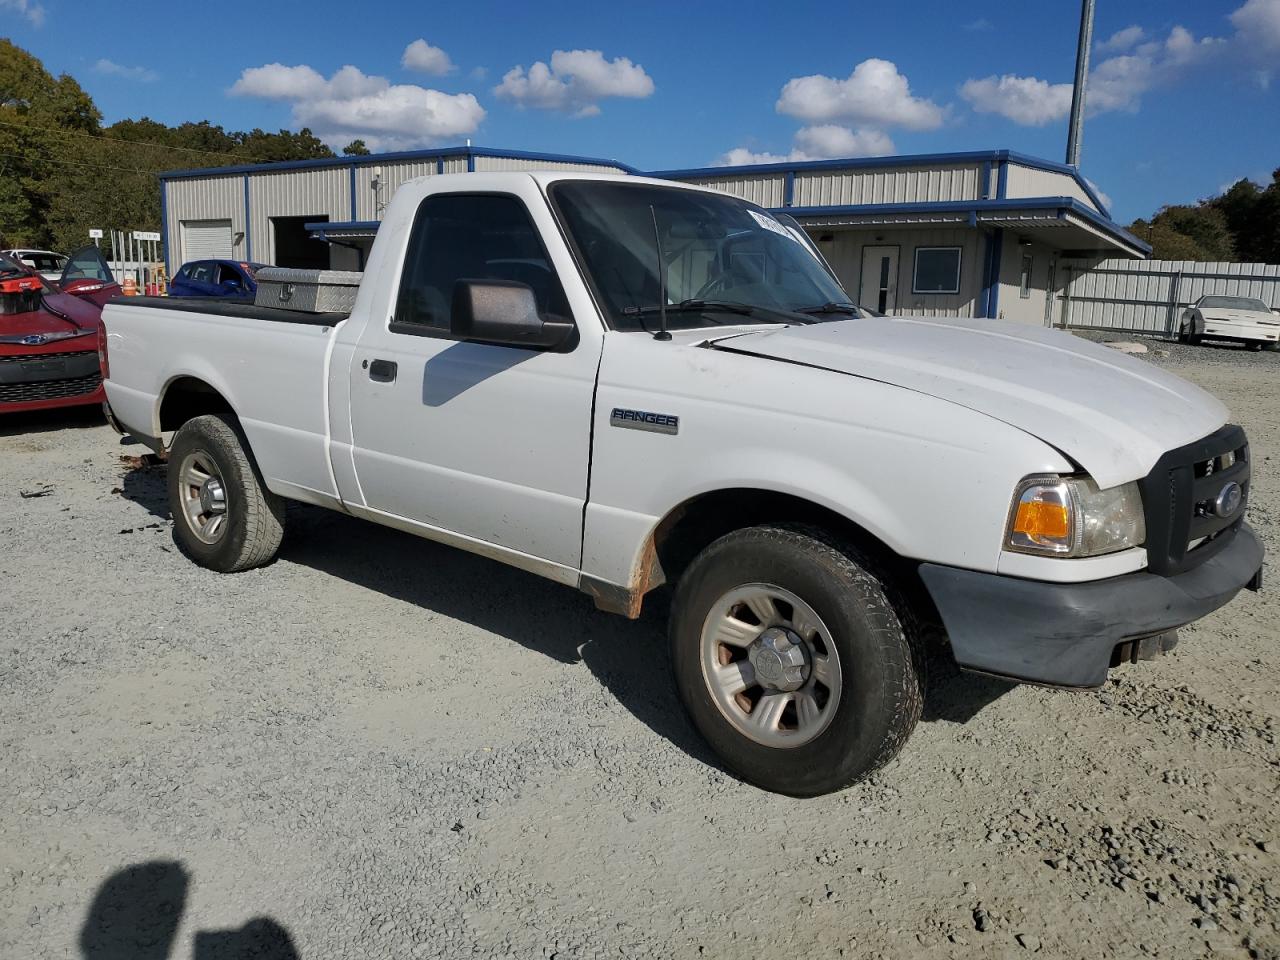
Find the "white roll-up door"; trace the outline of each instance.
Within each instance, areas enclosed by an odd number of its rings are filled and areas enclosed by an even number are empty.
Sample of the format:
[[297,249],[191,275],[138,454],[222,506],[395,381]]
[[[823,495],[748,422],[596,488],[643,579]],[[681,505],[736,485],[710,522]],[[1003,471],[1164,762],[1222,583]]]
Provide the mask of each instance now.
[[232,224],[230,220],[192,220],[181,222],[182,252],[182,262],[206,259],[229,259],[233,257],[232,244]]

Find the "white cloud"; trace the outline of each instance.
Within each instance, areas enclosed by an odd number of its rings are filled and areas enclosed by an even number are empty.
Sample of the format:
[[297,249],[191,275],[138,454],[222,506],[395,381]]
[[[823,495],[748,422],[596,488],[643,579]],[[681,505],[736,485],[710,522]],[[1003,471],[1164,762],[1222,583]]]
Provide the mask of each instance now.
[[1039,78],[1005,75],[967,80],[960,89],[960,94],[977,112],[998,114],[1023,125],[1040,126],[1063,118],[1069,114],[1073,85],[1069,83],[1052,84]]
[[430,75],[441,76],[449,73],[456,68],[447,53],[443,49],[431,45],[424,39],[420,38],[415,40],[406,47],[402,55],[401,64],[403,68]]
[[1118,53],[1130,49],[1145,38],[1145,31],[1141,26],[1132,25],[1116,32],[1108,39],[1096,45],[1095,49],[1099,52],[1107,52]]
[[152,82],[158,79],[158,75],[150,69],[140,66],[127,66],[119,64],[107,59],[100,59],[94,64],[93,69],[96,73],[144,82]]
[[231,94],[290,102],[294,126],[310,126],[321,139],[334,146],[359,137],[373,150],[404,149],[468,135],[474,132],[487,114],[471,93],[449,94],[415,85],[390,83],[385,77],[367,75],[354,66],[344,66],[327,79],[308,65],[288,66],[276,63],[244,70],[231,90]]
[[1112,207],[1112,200],[1111,196],[1101,189],[1090,178],[1085,178],[1086,181],[1101,202],[1109,211]]
[[38,28],[44,26],[46,10],[42,4],[28,0],[0,0],[0,10],[9,11],[24,19],[33,26]]
[[1280,51],[1280,0],[1248,0],[1230,15],[1230,19],[1241,38],[1259,50],[1273,52]]
[[[1225,39],[1213,37],[1197,38],[1182,26],[1174,26],[1165,39],[1142,42],[1128,52],[1104,59],[1092,70],[1088,82],[1086,102],[1089,115],[1117,111],[1135,112],[1144,95],[1154,88],[1174,82],[1193,66],[1208,61],[1227,48]],[[1053,83],[1039,78],[1005,75],[968,80],[960,88],[961,95],[977,112],[996,113],[1022,125],[1039,126],[1062,119],[1069,113],[1072,89],[1071,83]],[[1107,40],[1108,45],[1126,33],[1121,46],[1128,46],[1137,39],[1129,27]]]
[[739,147],[728,151],[717,161],[717,165],[747,165],[827,159],[891,155],[894,151],[893,141],[884,131],[872,128],[851,129],[833,124],[804,127],[795,133],[793,150],[786,154],[753,151],[745,147]]
[[832,124],[804,127],[795,134],[796,147],[809,159],[841,158],[891,155],[894,150],[893,140],[884,131],[872,128],[853,129]]
[[777,111],[811,123],[843,122],[881,127],[898,126],[913,130],[929,130],[942,126],[944,110],[930,100],[911,96],[908,80],[891,61],[872,58],[859,63],[847,79],[838,79],[822,75],[793,78],[786,83],[776,104]]
[[492,90],[496,96],[523,106],[567,112],[579,117],[594,116],[600,112],[599,101],[610,97],[631,98],[645,98],[653,94],[655,87],[652,79],[641,66],[624,57],[606,60],[600,50],[555,50],[550,59],[550,65],[542,61],[535,62],[527,70],[522,66],[514,67],[504,75],[501,83]]

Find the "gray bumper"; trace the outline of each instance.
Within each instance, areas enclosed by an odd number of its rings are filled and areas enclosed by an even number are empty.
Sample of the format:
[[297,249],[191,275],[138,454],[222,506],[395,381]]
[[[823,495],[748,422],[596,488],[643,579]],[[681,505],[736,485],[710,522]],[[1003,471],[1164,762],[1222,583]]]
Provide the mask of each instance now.
[[1264,549],[1249,525],[1241,522],[1228,546],[1192,570],[1168,578],[1140,572],[1100,581],[1064,584],[1028,580],[924,563],[919,571],[944,622],[957,663],[963,668],[1033,682],[1076,687],[1097,687],[1105,681],[1113,649],[1122,642],[1157,635],[1197,620],[1229,602],[1242,587],[1258,588]]

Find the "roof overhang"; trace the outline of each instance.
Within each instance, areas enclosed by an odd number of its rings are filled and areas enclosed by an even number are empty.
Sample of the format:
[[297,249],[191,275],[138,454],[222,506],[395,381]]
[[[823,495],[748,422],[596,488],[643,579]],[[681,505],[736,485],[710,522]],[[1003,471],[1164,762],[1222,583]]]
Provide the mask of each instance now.
[[784,207],[774,212],[790,214],[807,227],[866,227],[957,226],[1002,228],[1031,235],[1050,246],[1082,255],[1097,253],[1108,257],[1121,256],[1138,259],[1150,258],[1151,247],[1089,206],[1070,196],[992,200],[862,205],[835,207]]
[[326,221],[324,222],[313,222],[304,224],[304,228],[311,238],[334,242],[356,240],[373,240],[380,225],[380,221]]

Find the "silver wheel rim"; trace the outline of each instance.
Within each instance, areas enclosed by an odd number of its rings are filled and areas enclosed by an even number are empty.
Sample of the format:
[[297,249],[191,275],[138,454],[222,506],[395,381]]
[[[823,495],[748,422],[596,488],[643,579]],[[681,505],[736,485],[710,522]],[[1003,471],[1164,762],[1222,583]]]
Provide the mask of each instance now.
[[212,457],[204,451],[193,451],[185,456],[179,467],[179,497],[180,505],[190,530],[201,542],[212,545],[218,542],[224,534],[227,526],[227,503],[225,486],[221,475]]
[[829,630],[811,606],[791,592],[772,584],[752,583],[733,588],[714,603],[704,623],[700,643],[700,659],[707,688],[721,713],[742,735],[764,746],[793,749],[813,740],[829,726],[839,706],[842,668]]

